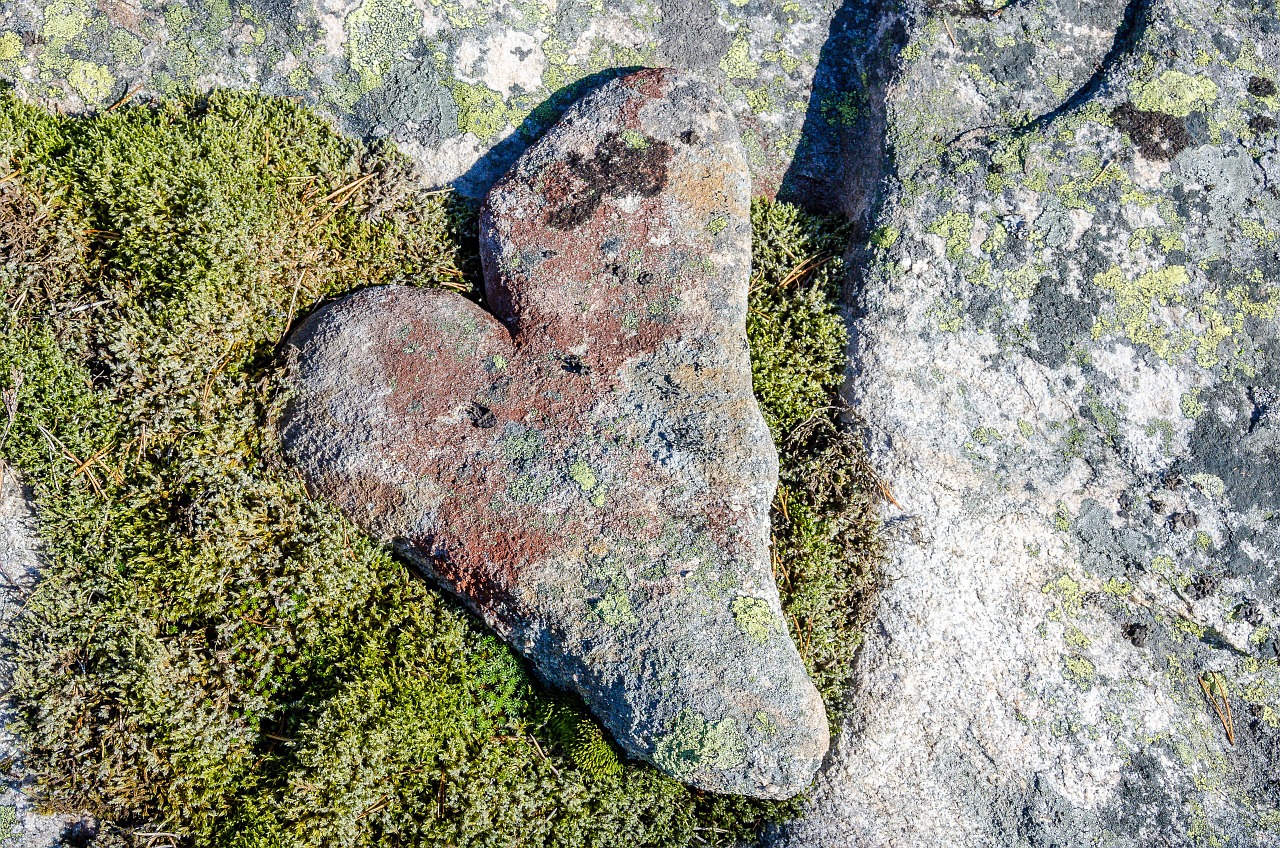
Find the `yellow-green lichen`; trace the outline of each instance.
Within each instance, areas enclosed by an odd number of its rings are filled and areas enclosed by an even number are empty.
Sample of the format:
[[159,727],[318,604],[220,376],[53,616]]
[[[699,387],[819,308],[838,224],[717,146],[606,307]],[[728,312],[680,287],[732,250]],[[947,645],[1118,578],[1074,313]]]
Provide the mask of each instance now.
[[782,631],[782,623],[772,612],[767,602],[762,599],[745,596],[740,596],[731,603],[730,607],[736,626],[755,642],[762,645],[766,643],[772,635]]
[[531,504],[544,502],[550,490],[551,480],[531,474],[521,474],[508,486],[508,495],[514,502]]
[[367,92],[379,87],[397,57],[412,44],[422,23],[422,14],[410,0],[364,0],[361,4],[345,18],[344,25],[346,35],[345,54],[352,68],[358,75],[361,90]]
[[874,230],[870,238],[870,242],[875,246],[881,249],[888,249],[897,241],[900,236],[900,231],[896,228],[889,225],[885,225]]
[[739,30],[726,53],[720,61],[720,66],[729,80],[741,79],[746,80],[754,80],[759,76],[760,66],[751,59],[748,37],[748,30],[744,28]]
[[453,83],[452,91],[458,110],[457,124],[459,132],[472,134],[482,141],[487,142],[504,129],[509,124],[509,113],[507,105],[499,94],[483,84]]
[[1185,302],[1183,291],[1191,281],[1184,265],[1175,265],[1147,272],[1131,280],[1116,266],[1093,277],[1093,284],[1115,296],[1113,314],[1100,316],[1092,329],[1092,334],[1095,339],[1114,334],[1124,334],[1131,342],[1148,347],[1160,358],[1171,362],[1191,347],[1195,340],[1194,336],[1184,332],[1174,336],[1152,316],[1154,310]]
[[14,61],[20,58],[23,54],[23,42],[20,36],[13,32],[4,32],[0,34],[0,62],[10,61]]
[[1175,70],[1167,70],[1154,79],[1134,83],[1129,90],[1130,98],[1138,109],[1165,113],[1178,117],[1185,117],[1193,111],[1207,107],[1215,101],[1218,91],[1216,84],[1206,76],[1191,75]]
[[56,0],[44,8],[44,19],[41,31],[42,38],[51,48],[58,49],[79,36],[84,30],[89,20],[86,8],[82,4],[65,0]]
[[140,62],[143,45],[141,41],[127,30],[121,28],[113,30],[108,39],[108,45],[116,62],[125,67],[136,67]]
[[618,591],[607,595],[595,603],[594,611],[608,627],[616,629],[636,624],[639,620],[635,613],[628,595],[624,592]]
[[745,747],[735,722],[727,717],[716,722],[709,722],[703,715],[691,710],[684,710],[676,717],[665,734],[658,738],[653,760],[659,767],[680,779],[686,779],[695,773],[704,769],[725,770],[737,767],[745,761]]
[[81,97],[87,104],[94,105],[101,103],[110,93],[116,79],[107,68],[92,62],[80,60],[73,60],[67,79],[68,83]]
[[1048,614],[1049,619],[1055,621],[1061,621],[1078,616],[1083,610],[1084,591],[1080,583],[1069,574],[1062,574],[1058,578],[1051,580],[1042,586],[1041,592],[1055,598],[1055,605]]
[[1088,658],[1078,655],[1070,655],[1064,658],[1064,676],[1073,684],[1082,691],[1088,690],[1093,684],[1096,674],[1095,666]]
[[1205,412],[1206,408],[1199,398],[1200,394],[1200,389],[1193,389],[1184,393],[1180,399],[1180,410],[1186,418],[1193,420],[1197,419]]
[[581,460],[577,460],[572,463],[570,467],[570,476],[579,486],[583,492],[590,493],[596,488],[598,482],[594,471],[589,464]]
[[967,214],[955,211],[937,218],[927,231],[942,238],[945,244],[945,250],[947,258],[957,263],[968,249],[973,227],[973,219]]

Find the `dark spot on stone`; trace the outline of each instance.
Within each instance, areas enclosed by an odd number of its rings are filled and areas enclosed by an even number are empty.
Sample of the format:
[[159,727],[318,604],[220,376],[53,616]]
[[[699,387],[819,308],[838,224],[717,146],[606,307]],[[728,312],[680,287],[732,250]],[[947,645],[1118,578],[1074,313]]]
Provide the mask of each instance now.
[[497,420],[491,409],[477,402],[472,402],[467,409],[467,414],[473,426],[484,429],[492,428],[497,425]]
[[1030,298],[1029,304],[1032,314],[1029,324],[1036,341],[1036,349],[1027,352],[1030,357],[1043,365],[1054,368],[1059,367],[1067,361],[1077,339],[1087,336],[1097,314],[1098,306],[1096,299],[1077,299],[1063,292],[1055,279],[1042,279]]
[[1191,139],[1184,122],[1175,116],[1160,112],[1137,109],[1132,103],[1124,103],[1112,110],[1111,116],[1120,130],[1129,136],[1144,158],[1159,161],[1171,160],[1190,145]]
[[563,359],[561,368],[566,372],[575,375],[581,375],[585,373],[589,370],[578,355],[567,355]]
[[1133,622],[1123,626],[1123,631],[1125,638],[1135,646],[1140,648],[1144,646],[1147,640],[1150,630],[1149,625],[1141,622]]
[[1249,120],[1249,127],[1256,133],[1262,134],[1270,132],[1276,129],[1277,125],[1276,121],[1268,116],[1256,115]]
[[1258,76],[1251,76],[1248,83],[1247,90],[1249,94],[1258,97],[1267,97],[1274,96],[1277,92],[1277,88],[1275,82],[1269,79]]
[[1163,483],[1164,488],[1171,490],[1175,490],[1182,486],[1183,482],[1183,478],[1177,472],[1169,472],[1164,476]]
[[657,27],[658,39],[663,56],[671,66],[699,69],[714,69],[729,49],[733,35],[720,22],[717,5],[709,0],[659,0],[658,4],[661,14]]
[[1180,530],[1191,529],[1198,526],[1199,520],[1197,515],[1192,512],[1182,512],[1171,515],[1169,519],[1169,525],[1175,531]]
[[99,830],[97,823],[89,818],[67,824],[59,837],[61,844],[70,848],[87,848],[96,840]]
[[699,136],[693,129],[683,131],[680,135],[680,139],[684,144],[689,145],[696,144],[699,140]]
[[1258,645],[1257,652],[1259,657],[1264,660],[1274,659],[1280,656],[1280,644],[1275,637],[1270,637]]
[[1236,607],[1234,611],[1235,618],[1245,621],[1255,627],[1261,626],[1264,620],[1260,605],[1256,599],[1247,599]]
[[636,281],[639,285],[644,286],[651,285],[654,281],[654,276],[652,272],[648,271],[642,271],[637,277]]
[[548,226],[562,230],[572,229],[590,219],[605,198],[615,198],[635,194],[644,197],[655,197],[667,184],[667,165],[673,149],[665,142],[642,136],[639,145],[631,144],[616,131],[605,136],[589,159],[576,152],[567,156],[567,165],[573,185],[562,183],[548,188],[548,195],[553,207],[546,217]]
[[1200,573],[1195,576],[1188,588],[1188,594],[1195,600],[1202,600],[1214,594],[1217,590],[1220,584],[1220,580],[1217,576],[1207,573]]

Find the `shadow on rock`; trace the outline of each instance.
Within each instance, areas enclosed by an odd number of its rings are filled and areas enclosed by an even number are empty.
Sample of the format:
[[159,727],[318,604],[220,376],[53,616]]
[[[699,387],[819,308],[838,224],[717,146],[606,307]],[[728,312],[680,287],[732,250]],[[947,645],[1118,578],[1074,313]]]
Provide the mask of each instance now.
[[865,240],[884,196],[884,180],[892,171],[892,157],[887,145],[886,90],[900,67],[899,54],[907,42],[909,11],[897,0],[846,0],[834,16],[816,68],[807,111],[795,157],[784,175],[778,197],[816,211],[841,211],[855,222],[854,244]]

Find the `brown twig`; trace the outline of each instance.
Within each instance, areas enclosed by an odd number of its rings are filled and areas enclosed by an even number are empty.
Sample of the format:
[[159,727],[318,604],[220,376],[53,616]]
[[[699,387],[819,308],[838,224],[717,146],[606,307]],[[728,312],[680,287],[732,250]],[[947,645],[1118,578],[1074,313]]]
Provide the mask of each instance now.
[[287,337],[294,318],[298,293],[302,283],[302,280],[308,269],[304,268],[296,277],[291,297],[286,324],[284,330],[281,335],[282,340]]
[[948,17],[943,16],[944,23],[950,40],[954,48],[959,46],[954,36]]
[[139,83],[130,90],[118,100],[104,111],[104,114],[111,112],[123,105],[131,99],[143,88],[143,84]]
[[541,748],[536,738],[531,734],[528,735],[538,753],[543,760],[551,769],[553,773],[558,778],[560,777],[560,773]]

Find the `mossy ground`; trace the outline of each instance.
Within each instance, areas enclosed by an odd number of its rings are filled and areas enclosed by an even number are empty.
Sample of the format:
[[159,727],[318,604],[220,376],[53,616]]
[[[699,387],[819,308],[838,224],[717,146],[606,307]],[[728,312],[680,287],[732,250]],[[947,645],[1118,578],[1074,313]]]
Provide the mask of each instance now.
[[[51,807],[92,812],[104,821],[99,845],[151,844],[141,834],[170,833],[187,845],[671,846],[724,844],[750,838],[768,822],[794,815],[799,803],[766,803],[698,794],[641,763],[621,762],[579,707],[539,688],[512,651],[324,504],[311,500],[280,456],[274,431],[279,347],[289,328],[320,302],[362,286],[396,282],[479,291],[474,212],[449,196],[418,191],[404,159],[337,137],[325,123],[290,103],[225,94],[188,102],[141,106],[76,120],[52,116],[0,92],[0,380],[13,413],[0,422],[0,454],[23,473],[37,500],[47,570],[4,649],[17,668],[13,692],[32,769]],[[876,580],[875,482],[831,402],[842,370],[843,328],[832,303],[845,233],[837,221],[762,202],[755,207],[756,256],[749,330],[758,392],[782,452],[784,470],[775,517],[775,569],[794,635],[830,705],[841,690]]]

